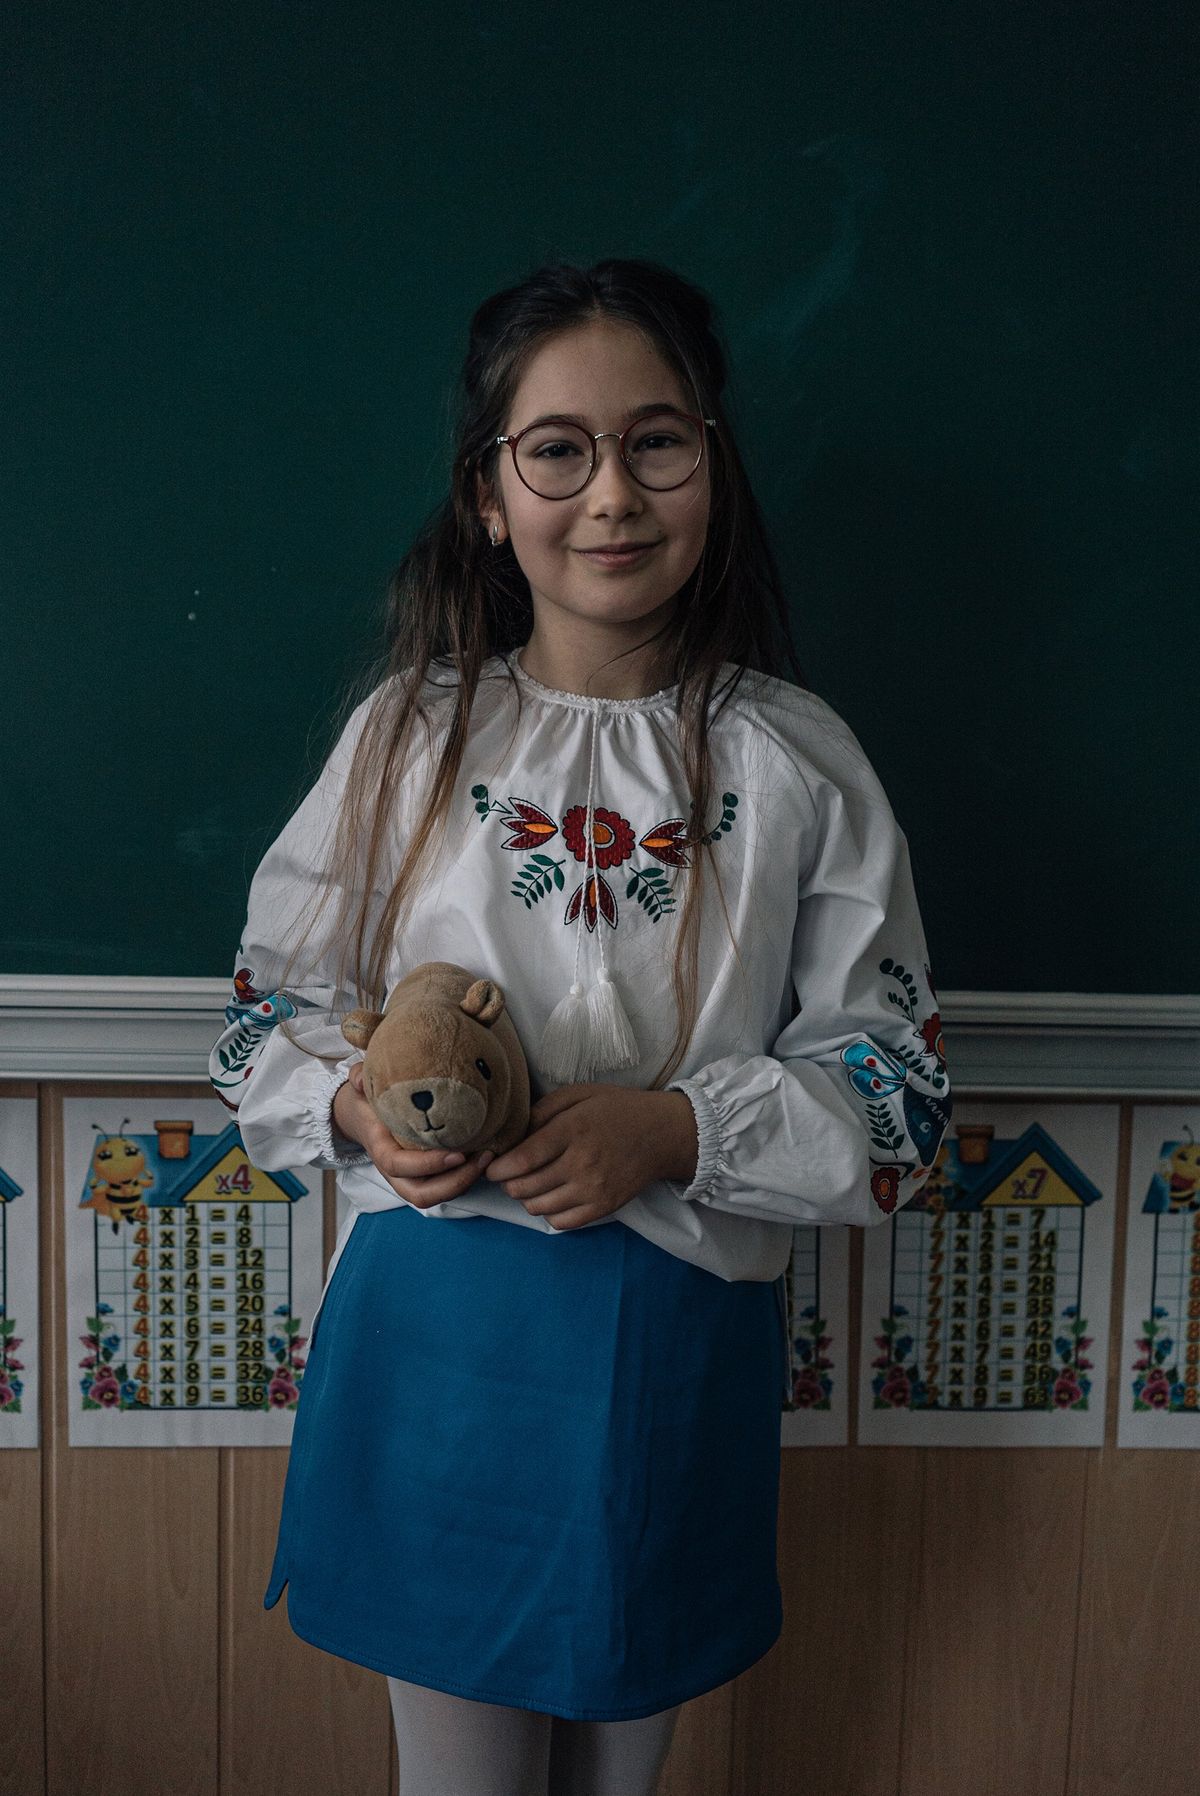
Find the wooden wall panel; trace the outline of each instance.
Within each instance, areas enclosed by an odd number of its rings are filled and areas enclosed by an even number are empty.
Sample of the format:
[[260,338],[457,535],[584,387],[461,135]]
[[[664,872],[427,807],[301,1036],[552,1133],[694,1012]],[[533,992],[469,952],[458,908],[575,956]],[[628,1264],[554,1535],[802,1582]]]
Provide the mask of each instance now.
[[1190,1672],[1200,1658],[1200,1578],[1194,1569],[1200,1532],[1200,1467],[1194,1452],[1104,1449],[1089,1466],[1084,1547],[1085,1572],[1080,1620],[1068,1796],[1195,1796],[1200,1789],[1200,1711],[1190,1695]]
[[0,1633],[0,1796],[44,1796],[44,1748],[43,1619],[41,1507],[42,1454],[40,1450],[23,1449],[0,1452],[0,1585],[4,1609]]
[[1066,1774],[1087,1451],[1078,1449],[925,1449],[925,1521],[919,1592],[910,1643],[901,1796],[969,1790],[973,1796],[1045,1796],[1062,1791]]
[[[44,1796],[44,1684],[42,1494],[42,1449],[24,1448],[0,1452],[0,1592],[3,1602],[3,1620],[0,1626],[0,1796]],[[8,1082],[0,1085],[0,1096],[29,1098],[38,1095],[33,1083]],[[25,1364],[33,1364],[38,1343],[23,1336]],[[44,1191],[47,1170],[43,1163],[38,1169]]]
[[910,1449],[824,1448],[784,1450],[778,1562],[785,1606],[785,1632],[771,1652],[737,1681],[731,1795],[812,1796],[896,1796],[905,1683],[912,1664],[906,1641],[914,1591],[921,1504],[921,1455]]

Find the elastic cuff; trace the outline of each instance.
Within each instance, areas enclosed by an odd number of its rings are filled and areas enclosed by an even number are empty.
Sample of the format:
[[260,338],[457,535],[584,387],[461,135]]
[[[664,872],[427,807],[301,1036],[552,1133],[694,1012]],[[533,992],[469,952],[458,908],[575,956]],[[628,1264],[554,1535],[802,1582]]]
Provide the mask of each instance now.
[[664,1181],[682,1201],[691,1201],[707,1195],[713,1180],[722,1165],[720,1150],[720,1124],[718,1114],[707,1092],[692,1079],[684,1078],[670,1083],[665,1089],[682,1091],[691,1102],[697,1126],[698,1142],[697,1169],[690,1184],[675,1180]]
[[352,1060],[340,1063],[319,1076],[308,1104],[309,1117],[319,1142],[321,1163],[330,1168],[346,1168],[372,1164],[370,1156],[359,1144],[352,1142],[335,1128],[333,1117],[333,1102],[337,1091],[347,1080]]

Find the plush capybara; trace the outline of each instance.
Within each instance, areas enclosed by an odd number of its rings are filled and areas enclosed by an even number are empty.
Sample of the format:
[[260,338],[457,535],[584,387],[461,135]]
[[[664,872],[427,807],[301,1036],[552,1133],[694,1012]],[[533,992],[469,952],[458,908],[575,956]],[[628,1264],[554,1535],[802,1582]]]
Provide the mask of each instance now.
[[356,1010],[343,1021],[342,1032],[354,1046],[365,1048],[362,1087],[375,1113],[402,1146],[474,1153],[490,1149],[499,1155],[527,1135],[531,1102],[528,1063],[498,983],[449,962],[429,962],[419,965],[392,989],[382,1013]]

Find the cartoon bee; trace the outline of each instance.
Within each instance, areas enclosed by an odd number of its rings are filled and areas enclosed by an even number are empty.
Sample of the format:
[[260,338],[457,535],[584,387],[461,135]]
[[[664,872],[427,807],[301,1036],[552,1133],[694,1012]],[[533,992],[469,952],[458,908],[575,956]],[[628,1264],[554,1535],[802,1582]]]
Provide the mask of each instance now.
[[1190,1125],[1184,1124],[1189,1140],[1176,1146],[1171,1154],[1160,1159],[1158,1173],[1167,1189],[1171,1213],[1200,1209],[1200,1144],[1196,1144]]
[[154,1183],[154,1175],[146,1173],[145,1155],[137,1143],[124,1135],[123,1131],[129,1119],[122,1119],[119,1131],[114,1134],[104,1132],[99,1125],[91,1125],[100,1132],[93,1151],[88,1190],[92,1195],[82,1201],[81,1207],[90,1207],[111,1220],[113,1232],[118,1233],[121,1220],[132,1221],[141,1203],[143,1191]]

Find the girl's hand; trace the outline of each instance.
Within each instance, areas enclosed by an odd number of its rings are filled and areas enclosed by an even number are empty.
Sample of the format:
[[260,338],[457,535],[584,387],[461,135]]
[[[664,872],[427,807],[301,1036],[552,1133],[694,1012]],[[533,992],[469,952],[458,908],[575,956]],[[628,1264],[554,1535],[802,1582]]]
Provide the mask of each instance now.
[[522,1141],[493,1161],[487,1175],[534,1215],[546,1216],[555,1230],[573,1229],[612,1214],[656,1179],[695,1176],[697,1144],[694,1112],[686,1093],[650,1091],[604,1083],[583,1083],[564,1086],[540,1098],[531,1108],[530,1131]]
[[333,1105],[333,1120],[339,1132],[349,1140],[361,1145],[392,1189],[401,1197],[417,1208],[430,1208],[470,1189],[493,1156],[489,1151],[465,1160],[461,1153],[444,1153],[438,1149],[407,1148],[401,1145],[374,1112],[363,1091],[363,1062],[352,1064],[346,1082],[338,1088]]

